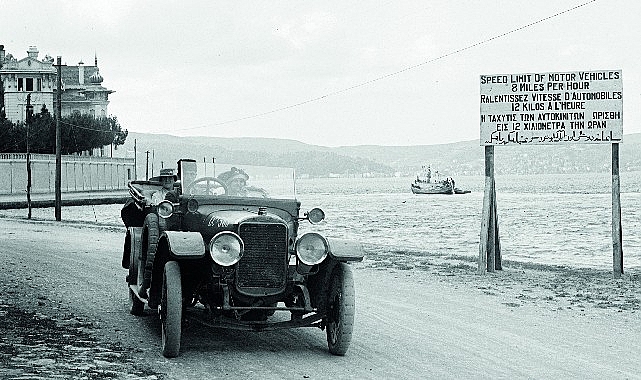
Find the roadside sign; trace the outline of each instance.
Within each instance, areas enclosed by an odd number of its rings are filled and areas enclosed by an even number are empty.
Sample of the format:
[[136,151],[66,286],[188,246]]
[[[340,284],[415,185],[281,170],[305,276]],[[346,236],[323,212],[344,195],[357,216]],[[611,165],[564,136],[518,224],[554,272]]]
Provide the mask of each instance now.
[[557,72],[537,73],[480,75],[480,146],[496,145],[587,143],[620,143],[623,135],[623,127],[622,70],[602,70],[595,71]]

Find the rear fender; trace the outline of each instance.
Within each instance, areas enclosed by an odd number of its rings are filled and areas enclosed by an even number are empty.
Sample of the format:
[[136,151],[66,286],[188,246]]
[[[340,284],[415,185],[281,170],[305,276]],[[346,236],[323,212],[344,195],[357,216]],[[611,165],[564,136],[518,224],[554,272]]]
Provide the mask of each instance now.
[[338,261],[345,262],[358,262],[362,261],[364,257],[364,253],[362,245],[360,242],[345,239],[327,238],[329,245],[329,256],[334,259]]

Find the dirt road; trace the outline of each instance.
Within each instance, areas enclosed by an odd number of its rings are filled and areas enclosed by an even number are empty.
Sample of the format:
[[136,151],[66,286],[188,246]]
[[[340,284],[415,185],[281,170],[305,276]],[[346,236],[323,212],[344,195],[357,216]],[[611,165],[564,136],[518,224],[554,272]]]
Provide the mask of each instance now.
[[[0,318],[4,329],[0,338],[1,378],[17,378],[23,374],[61,372],[66,378],[79,378],[89,372],[91,378],[191,379],[196,378],[326,379],[509,378],[615,378],[628,379],[641,378],[641,285],[637,275],[613,281],[607,273],[595,274],[538,271],[526,268],[506,268],[501,274],[476,276],[473,266],[434,258],[427,264],[406,263],[396,269],[385,268],[398,257],[381,251],[354,267],[357,310],[353,342],[346,356],[338,357],[328,354],[324,332],[310,328],[257,333],[216,329],[190,321],[184,331],[180,357],[166,360],[160,353],[160,332],[156,315],[150,311],[140,318],[129,315],[124,270],[120,266],[124,229],[63,223],[0,219]],[[48,337],[34,343],[24,337],[38,321],[53,321]],[[84,348],[84,360],[66,353]]]

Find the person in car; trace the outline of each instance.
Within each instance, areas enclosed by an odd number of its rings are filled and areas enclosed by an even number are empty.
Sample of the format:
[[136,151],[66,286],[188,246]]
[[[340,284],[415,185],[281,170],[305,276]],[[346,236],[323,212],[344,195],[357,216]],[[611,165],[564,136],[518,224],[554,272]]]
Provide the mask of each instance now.
[[172,198],[171,196],[173,193],[175,183],[177,179],[173,169],[169,168],[164,168],[160,170],[160,176],[157,177],[159,182],[161,182],[163,187],[159,190],[153,193],[151,199],[151,205],[157,205],[161,202],[167,198]]
[[225,183],[227,190],[226,194],[233,196],[245,196],[246,192],[247,182],[249,179],[249,174],[248,176],[244,170],[233,167],[230,170],[222,173],[217,177],[221,182]]

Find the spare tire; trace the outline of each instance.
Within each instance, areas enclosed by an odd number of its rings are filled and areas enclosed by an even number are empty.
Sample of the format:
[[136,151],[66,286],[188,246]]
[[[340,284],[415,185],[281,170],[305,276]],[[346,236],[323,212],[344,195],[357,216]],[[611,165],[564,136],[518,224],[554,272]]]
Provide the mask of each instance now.
[[153,265],[154,261],[161,229],[159,217],[153,213],[149,213],[145,218],[143,225],[142,242],[143,255],[142,260],[144,266],[144,270],[142,287],[145,289],[149,288],[151,281],[153,270]]

